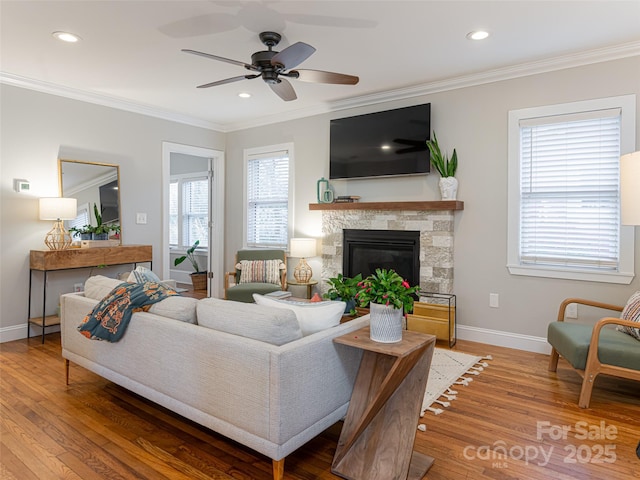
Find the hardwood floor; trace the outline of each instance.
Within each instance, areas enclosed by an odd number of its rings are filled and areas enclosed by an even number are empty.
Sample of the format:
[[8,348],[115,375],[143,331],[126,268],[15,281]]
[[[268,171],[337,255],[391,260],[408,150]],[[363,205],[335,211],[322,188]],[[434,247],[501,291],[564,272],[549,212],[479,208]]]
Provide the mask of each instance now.
[[[86,480],[91,479],[205,479],[266,480],[271,478],[271,460],[155,405],[75,365],[71,367],[70,386],[65,386],[59,334],[48,334],[44,345],[36,338],[0,344],[0,478],[25,480],[40,479]],[[603,377],[596,382],[590,410],[577,408],[580,378],[562,359],[557,374],[547,372],[547,356],[459,340],[456,350],[494,357],[489,367],[467,387],[457,386],[458,398],[440,415],[427,414],[422,420],[428,430],[416,434],[416,451],[435,457],[435,463],[425,478],[432,480],[485,479],[640,479],[640,461],[634,451],[640,439],[640,383]],[[333,479],[330,468],[341,426],[339,422],[287,458],[285,464],[285,480]],[[592,439],[580,439],[581,431],[590,426]],[[566,438],[559,438],[563,428],[567,429]],[[498,457],[505,450],[507,457]]]

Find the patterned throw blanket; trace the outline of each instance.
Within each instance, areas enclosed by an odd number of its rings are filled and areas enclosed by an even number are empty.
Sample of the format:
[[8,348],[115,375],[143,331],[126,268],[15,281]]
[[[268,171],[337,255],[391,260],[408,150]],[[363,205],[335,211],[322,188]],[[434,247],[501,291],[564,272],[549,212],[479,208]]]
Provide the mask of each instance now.
[[147,311],[151,305],[172,295],[179,295],[175,291],[160,284],[151,282],[141,284],[135,283],[122,283],[115,288],[99,303],[95,306],[91,313],[84,318],[82,324],[78,326],[78,331],[87,338],[95,340],[105,340],[111,342],[118,342],[125,332],[133,313],[139,311]]

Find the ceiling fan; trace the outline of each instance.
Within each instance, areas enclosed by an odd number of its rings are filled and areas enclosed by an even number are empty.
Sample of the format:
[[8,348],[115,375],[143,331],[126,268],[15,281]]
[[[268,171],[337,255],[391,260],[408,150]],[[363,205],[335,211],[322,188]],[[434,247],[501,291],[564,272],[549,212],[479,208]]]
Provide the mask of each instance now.
[[185,49],[181,51],[188,53],[241,66],[255,73],[233,77],[201,85],[196,88],[207,88],[247,79],[262,78],[279,97],[285,101],[295,100],[297,96],[291,84],[285,77],[297,79],[303,81],[317,83],[354,85],[358,83],[359,78],[355,76],[331,72],[315,70],[292,70],[315,52],[315,48],[303,42],[298,42],[279,52],[272,50],[281,41],[281,35],[274,32],[263,32],[258,35],[262,43],[267,46],[268,50],[255,52],[251,57],[251,64],[189,49]]

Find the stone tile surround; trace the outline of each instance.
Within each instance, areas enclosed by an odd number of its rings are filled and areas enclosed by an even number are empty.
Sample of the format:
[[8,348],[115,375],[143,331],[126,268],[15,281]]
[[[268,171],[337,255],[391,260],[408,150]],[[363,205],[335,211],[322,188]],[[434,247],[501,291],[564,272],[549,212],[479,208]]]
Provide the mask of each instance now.
[[396,230],[420,231],[420,284],[422,292],[453,293],[454,241],[454,210],[419,211],[401,210],[322,210],[323,245],[322,250],[322,293],[327,291],[326,279],[333,277],[342,272],[343,248],[343,229]]

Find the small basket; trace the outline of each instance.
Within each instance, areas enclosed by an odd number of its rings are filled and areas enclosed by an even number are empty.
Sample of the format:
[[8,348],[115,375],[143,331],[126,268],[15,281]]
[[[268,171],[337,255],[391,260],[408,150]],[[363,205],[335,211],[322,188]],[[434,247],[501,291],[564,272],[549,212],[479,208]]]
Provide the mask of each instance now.
[[194,290],[207,290],[207,272],[199,272],[197,273],[192,273],[191,276],[192,285]]

